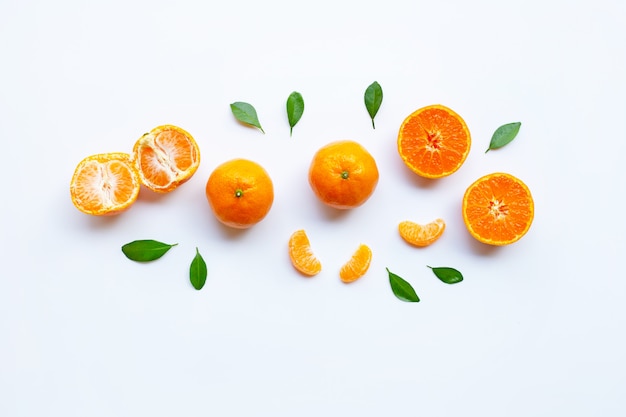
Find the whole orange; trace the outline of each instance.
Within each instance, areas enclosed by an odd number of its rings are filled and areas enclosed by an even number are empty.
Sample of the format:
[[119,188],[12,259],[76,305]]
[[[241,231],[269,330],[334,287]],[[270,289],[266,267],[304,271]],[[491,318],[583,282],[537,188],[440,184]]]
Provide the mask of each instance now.
[[371,154],[360,144],[351,140],[342,140],[330,143],[318,150],[314,156],[309,169],[309,183],[316,196],[326,205],[339,209],[351,209],[361,205],[373,194],[379,179],[379,172],[375,161]]
[[217,166],[209,177],[206,186],[206,196],[212,210],[218,220],[222,223],[230,227],[243,229],[248,228],[261,221],[268,213],[273,203],[274,195],[273,184],[266,170],[257,163],[246,159],[234,159]]

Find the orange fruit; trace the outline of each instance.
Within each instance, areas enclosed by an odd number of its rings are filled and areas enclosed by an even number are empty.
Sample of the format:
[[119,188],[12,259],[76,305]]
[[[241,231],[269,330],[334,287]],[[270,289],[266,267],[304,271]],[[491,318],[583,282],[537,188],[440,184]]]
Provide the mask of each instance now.
[[180,185],[190,179],[197,170],[200,162],[200,153],[197,143],[191,135],[180,127],[169,125],[163,125],[155,128],[137,140],[133,148],[133,160],[139,173],[141,183],[155,192],[164,193],[172,191]]
[[408,116],[402,123],[399,131],[397,144],[399,154],[406,165],[415,173],[425,178],[439,178],[447,176],[458,170],[467,158],[470,149],[471,141],[470,133],[466,124],[460,116],[450,109],[441,105],[431,105],[417,110]]
[[318,198],[327,205],[339,209],[349,209],[362,205],[373,193],[378,182],[379,174],[375,160],[369,152],[357,142],[349,140],[343,140],[330,143],[318,150],[312,160],[309,170],[309,182],[312,189]]
[[120,213],[127,209],[136,201],[140,188],[140,180],[131,160],[131,155],[124,153],[105,153],[89,156],[79,162],[71,179],[70,186],[70,193],[73,204],[82,212],[93,215],[112,215]]
[[399,224],[398,228],[400,236],[407,242],[415,246],[424,247],[431,244],[441,237],[445,229],[445,223],[443,219],[437,219],[426,224],[420,224],[410,221],[404,221]]
[[257,163],[246,159],[234,159],[223,163],[214,169],[210,175],[206,184],[206,196],[212,210],[219,221],[228,226],[241,229],[248,228],[261,221],[268,213],[273,203],[274,195],[273,183],[265,169]]
[[340,270],[340,279],[345,283],[350,283],[355,281],[364,275],[369,268],[372,257],[372,251],[366,244],[360,244],[356,251],[353,254],[350,260],[343,265]]
[[305,231],[303,230],[296,230],[290,237],[288,245],[289,247],[289,256],[294,267],[303,274],[309,276],[313,276],[319,273],[322,269],[321,264],[312,251],[309,239]]
[[462,207],[464,223],[472,236],[481,242],[492,245],[506,245],[518,241],[530,228],[534,215],[534,203],[529,188],[519,179],[507,173],[494,173],[481,177],[468,187],[464,195]]

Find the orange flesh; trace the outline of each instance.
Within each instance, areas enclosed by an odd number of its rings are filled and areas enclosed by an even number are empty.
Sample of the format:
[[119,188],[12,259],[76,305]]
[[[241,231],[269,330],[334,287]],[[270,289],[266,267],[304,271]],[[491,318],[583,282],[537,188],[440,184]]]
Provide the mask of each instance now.
[[405,241],[415,246],[424,247],[434,243],[443,233],[445,229],[445,222],[441,219],[437,219],[429,223],[423,225],[409,221],[404,221],[399,224],[398,229],[401,236]]
[[458,170],[465,160],[469,152],[471,141],[469,131],[463,119],[450,109],[439,105],[433,105],[416,111],[406,118],[401,127],[398,140],[398,151],[406,165],[417,174],[430,178],[438,178],[449,175]]
[[349,261],[340,268],[340,279],[346,283],[354,282],[365,274],[369,268],[371,262],[372,254],[371,249],[362,243],[354,253]]
[[309,239],[304,230],[298,230],[292,234],[289,240],[289,255],[293,265],[298,271],[307,276],[313,276],[317,274],[321,271],[321,263],[315,256],[312,251]]
[[508,174],[496,173],[484,177],[478,180],[467,189],[463,202],[463,210],[464,220],[471,234],[477,239],[482,242],[494,245],[505,245],[519,240],[529,229],[534,216],[534,203],[528,187],[518,179]]

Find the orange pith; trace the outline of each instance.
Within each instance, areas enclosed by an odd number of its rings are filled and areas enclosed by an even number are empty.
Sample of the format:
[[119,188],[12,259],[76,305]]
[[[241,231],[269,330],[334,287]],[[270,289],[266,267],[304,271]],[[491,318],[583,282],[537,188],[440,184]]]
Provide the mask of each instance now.
[[94,155],[84,158],[77,166],[70,183],[70,193],[73,204],[82,212],[93,215],[114,215],[122,212],[129,208],[136,200],[140,189],[140,183],[138,175],[132,164],[130,155],[125,153],[107,153]]
[[464,195],[462,207],[464,222],[471,235],[479,241],[487,244],[500,246],[510,244],[517,241],[526,234],[532,223],[534,215],[534,202],[529,189],[521,180],[507,173],[493,173],[480,178],[468,187]]
[[417,110],[405,118],[400,128],[397,141],[398,151],[404,163],[415,173],[426,178],[439,178],[447,176],[458,170],[467,158],[471,144],[470,132],[464,120],[452,110],[442,105],[430,105]]
[[153,191],[163,193],[169,192],[190,179],[197,170],[200,162],[200,153],[197,143],[191,135],[180,127],[169,125],[163,125],[155,128],[137,140],[133,148],[133,159],[139,174],[142,184]]
[[415,246],[424,247],[433,243],[441,237],[445,229],[445,223],[443,219],[437,219],[426,224],[420,224],[410,221],[404,221],[399,224],[398,228],[400,236],[407,242]]
[[236,228],[248,228],[261,221],[268,213],[273,203],[274,195],[273,183],[265,169],[257,163],[246,159],[234,159],[223,163],[214,169],[207,181],[205,191],[208,202],[217,219],[225,225]]
[[340,270],[340,279],[345,283],[350,283],[355,281],[364,275],[369,268],[372,257],[372,251],[366,244],[360,244],[356,251],[353,254],[350,260],[343,265]]
[[288,245],[289,247],[289,254],[292,264],[298,271],[307,276],[313,276],[319,273],[322,269],[321,264],[312,251],[309,239],[305,231],[301,229],[294,232],[290,237]]
[[309,168],[309,183],[316,196],[326,205],[339,209],[348,209],[360,206],[372,195],[378,182],[379,174],[375,160],[365,148],[355,141],[345,140],[331,143],[321,148],[316,152]]

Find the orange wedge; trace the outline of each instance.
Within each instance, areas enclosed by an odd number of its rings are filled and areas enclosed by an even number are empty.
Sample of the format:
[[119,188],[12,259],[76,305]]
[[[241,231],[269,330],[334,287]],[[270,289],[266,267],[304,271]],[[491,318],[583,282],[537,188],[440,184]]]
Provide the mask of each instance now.
[[303,274],[309,276],[313,276],[319,273],[322,269],[320,261],[317,259],[312,251],[309,239],[305,231],[303,230],[298,230],[292,234],[289,240],[289,255],[294,267]]
[[191,135],[181,128],[171,125],[164,125],[155,128],[138,139],[133,148],[133,160],[139,174],[141,182],[148,188],[156,192],[164,193],[172,191],[180,185],[190,179],[197,170],[200,162],[200,153],[197,143]]
[[354,253],[349,261],[342,266],[340,270],[340,279],[345,283],[350,283],[355,281],[364,275],[367,271],[370,265],[372,257],[372,251],[367,245],[361,244]]
[[83,159],[77,166],[70,182],[70,191],[71,199],[76,208],[87,214],[94,215],[111,215],[118,214],[126,210],[136,201],[140,188],[140,181],[137,173],[132,164],[130,155],[123,153],[106,153],[93,155]]
[[398,228],[400,236],[408,243],[419,247],[424,247],[431,244],[441,237],[445,229],[445,224],[444,220],[440,218],[426,224],[420,224],[410,221],[404,221],[399,224]]

